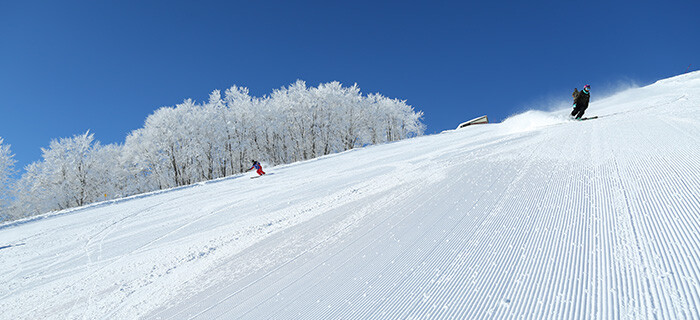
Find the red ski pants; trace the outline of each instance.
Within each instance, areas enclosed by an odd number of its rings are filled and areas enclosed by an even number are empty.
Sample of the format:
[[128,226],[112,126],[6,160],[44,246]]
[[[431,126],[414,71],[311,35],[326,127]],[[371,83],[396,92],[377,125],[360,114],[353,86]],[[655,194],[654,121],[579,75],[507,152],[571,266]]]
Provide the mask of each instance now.
[[260,168],[256,170],[257,174],[262,175],[266,173],[261,169],[263,168]]

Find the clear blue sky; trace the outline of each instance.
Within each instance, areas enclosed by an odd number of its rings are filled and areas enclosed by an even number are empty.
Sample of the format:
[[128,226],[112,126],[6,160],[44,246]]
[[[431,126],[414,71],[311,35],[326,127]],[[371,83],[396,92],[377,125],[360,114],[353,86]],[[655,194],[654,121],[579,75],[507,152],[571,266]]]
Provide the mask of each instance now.
[[129,132],[142,126],[146,117],[160,106],[172,106],[187,98],[203,101],[213,89],[226,89],[234,84],[250,88],[252,95],[261,96],[301,78],[314,87],[322,82],[339,81],[346,85],[357,83],[365,94],[379,92],[388,97],[405,99],[423,113],[428,134],[454,128],[460,122],[486,113],[497,122],[517,112],[569,99],[572,89],[590,82],[594,102],[598,93],[615,91],[620,83],[633,82],[644,85],[700,66],[700,1],[421,1],[33,1],[0,1],[0,134],[12,147],[20,168],[40,159],[41,151],[53,138],[68,137],[90,129],[103,144],[122,142]]

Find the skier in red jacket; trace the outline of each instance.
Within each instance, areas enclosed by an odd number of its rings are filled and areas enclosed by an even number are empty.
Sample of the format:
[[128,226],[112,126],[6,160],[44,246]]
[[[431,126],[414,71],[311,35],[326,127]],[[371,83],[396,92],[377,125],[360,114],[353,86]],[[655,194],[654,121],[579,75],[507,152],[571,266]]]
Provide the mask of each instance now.
[[256,172],[261,176],[265,174],[260,163],[254,160],[252,162],[253,164],[251,168],[246,171],[250,171],[254,169],[258,169],[257,170]]

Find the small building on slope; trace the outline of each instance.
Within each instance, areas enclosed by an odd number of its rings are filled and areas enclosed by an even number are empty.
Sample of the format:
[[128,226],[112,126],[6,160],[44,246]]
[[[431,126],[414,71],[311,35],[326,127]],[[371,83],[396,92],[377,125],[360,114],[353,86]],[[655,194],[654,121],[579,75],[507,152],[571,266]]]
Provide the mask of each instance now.
[[480,124],[486,124],[488,123],[488,119],[487,115],[485,115],[480,117],[479,117],[466,122],[461,123],[457,128],[458,129],[466,127],[471,125]]

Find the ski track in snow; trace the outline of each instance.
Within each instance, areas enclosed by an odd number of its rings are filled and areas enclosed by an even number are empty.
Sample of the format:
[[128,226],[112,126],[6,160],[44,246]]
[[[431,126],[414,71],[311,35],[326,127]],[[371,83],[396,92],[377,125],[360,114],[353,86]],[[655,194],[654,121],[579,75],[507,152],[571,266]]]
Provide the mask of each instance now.
[[77,209],[0,227],[0,298],[1,318],[20,318],[279,319],[298,318],[339,319],[628,318],[700,318],[700,82],[700,73],[694,72],[598,101],[594,98],[586,115],[600,115],[599,119],[580,122],[566,120],[567,110],[552,113],[529,112],[496,124],[472,127],[349,152],[269,169],[276,174],[258,179],[233,178]]

